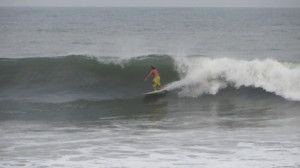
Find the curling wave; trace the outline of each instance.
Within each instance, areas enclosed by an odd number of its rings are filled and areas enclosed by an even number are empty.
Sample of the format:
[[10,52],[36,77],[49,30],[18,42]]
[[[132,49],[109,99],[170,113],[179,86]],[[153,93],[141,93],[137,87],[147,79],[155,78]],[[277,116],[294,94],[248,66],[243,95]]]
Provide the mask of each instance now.
[[163,83],[167,83],[179,79],[178,74],[174,68],[174,61],[170,56],[162,55],[153,55],[137,57],[127,59],[123,59],[116,57],[98,57],[82,55],[71,55],[67,56],[53,57],[31,58],[12,59],[4,58],[0,59],[0,99],[34,99],[40,101],[53,101],[57,102],[66,101],[73,101],[77,99],[107,99],[135,97],[142,94],[143,92],[151,90],[151,82],[143,82],[143,78],[147,72],[151,64],[156,65],[160,70],[163,77]]
[[143,78],[147,72],[150,65],[154,65],[159,68],[162,78],[162,83],[166,84],[166,89],[172,90],[180,96],[189,97],[196,97],[206,94],[218,95],[219,90],[225,90],[232,92],[231,88],[235,88],[240,90],[239,88],[249,88],[246,94],[255,92],[255,95],[261,95],[261,90],[275,94],[290,100],[300,101],[300,68],[299,64],[278,61],[273,59],[256,60],[241,60],[229,58],[212,58],[195,56],[191,57],[180,57],[165,55],[149,55],[145,56],[128,58],[110,57],[99,57],[80,55],[69,55],[71,56],[32,58],[10,59],[4,58],[0,59],[0,99],[22,99],[38,101],[49,101],[59,102],[74,101],[80,99],[92,99],[101,100],[139,97],[145,92],[151,90],[151,82],[143,82]]

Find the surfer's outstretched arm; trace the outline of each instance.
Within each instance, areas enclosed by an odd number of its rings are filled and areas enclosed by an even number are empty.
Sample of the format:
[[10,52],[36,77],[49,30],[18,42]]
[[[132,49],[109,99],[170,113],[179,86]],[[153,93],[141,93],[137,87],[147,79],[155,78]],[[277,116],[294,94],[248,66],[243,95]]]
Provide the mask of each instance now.
[[144,80],[147,80],[148,78],[152,73],[152,71],[151,71],[145,76]]

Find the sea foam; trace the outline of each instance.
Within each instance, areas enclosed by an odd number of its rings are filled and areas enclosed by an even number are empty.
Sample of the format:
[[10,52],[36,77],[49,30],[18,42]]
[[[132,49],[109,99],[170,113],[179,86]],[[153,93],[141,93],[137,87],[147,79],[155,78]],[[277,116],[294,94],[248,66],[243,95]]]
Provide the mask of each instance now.
[[216,94],[221,89],[230,86],[237,88],[243,86],[248,87],[261,88],[268,92],[271,92],[287,99],[300,101],[300,66],[296,64],[286,63],[271,59],[267,59],[261,60],[257,59],[246,61],[248,60],[238,60],[230,58],[215,58],[201,57],[183,58],[182,57],[176,59],[177,70],[181,73],[181,79],[170,84],[166,88],[169,90],[180,89],[179,95],[182,96],[193,97],[197,97],[203,94]]

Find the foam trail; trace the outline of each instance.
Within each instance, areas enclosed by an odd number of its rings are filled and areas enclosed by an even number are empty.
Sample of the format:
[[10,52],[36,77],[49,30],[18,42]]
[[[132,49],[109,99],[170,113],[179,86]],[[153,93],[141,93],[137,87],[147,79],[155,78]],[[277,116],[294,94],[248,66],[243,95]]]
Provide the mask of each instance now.
[[215,58],[200,57],[196,58],[184,58],[176,59],[178,70],[183,74],[181,80],[172,83],[165,87],[169,90],[180,89],[179,96],[197,97],[205,93],[208,94],[216,94],[221,89],[230,85],[238,88],[242,86],[249,87],[261,88],[267,91],[283,97],[287,99],[300,101],[300,66],[293,64],[283,63],[273,59],[258,60],[258,59],[249,61],[226,58]]

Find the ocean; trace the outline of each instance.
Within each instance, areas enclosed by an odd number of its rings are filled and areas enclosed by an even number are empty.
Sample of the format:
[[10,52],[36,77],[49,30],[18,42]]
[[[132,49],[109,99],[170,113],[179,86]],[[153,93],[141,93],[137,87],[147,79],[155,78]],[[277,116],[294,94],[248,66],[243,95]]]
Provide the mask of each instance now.
[[[300,10],[296,8],[109,8],[37,7],[0,7],[0,167],[10,168],[21,167],[51,168],[56,167],[76,168],[87,167],[214,167],[247,167],[276,168],[289,167],[296,168],[300,166]],[[143,81],[151,65],[156,66],[160,72],[162,85],[169,91],[166,95],[147,98],[142,93],[152,91],[151,80]]]

